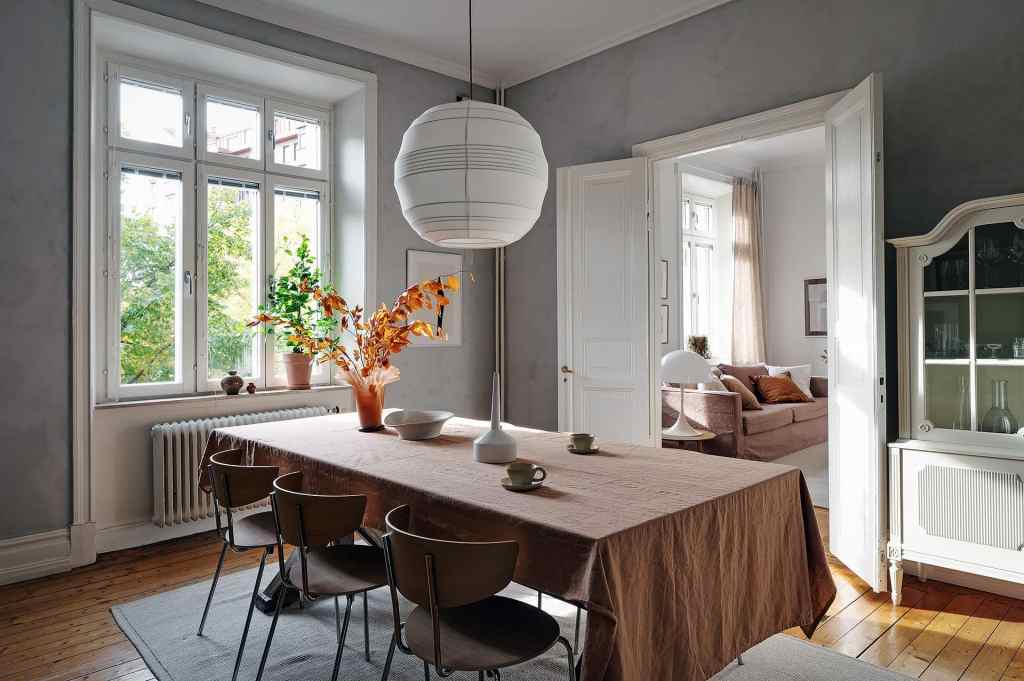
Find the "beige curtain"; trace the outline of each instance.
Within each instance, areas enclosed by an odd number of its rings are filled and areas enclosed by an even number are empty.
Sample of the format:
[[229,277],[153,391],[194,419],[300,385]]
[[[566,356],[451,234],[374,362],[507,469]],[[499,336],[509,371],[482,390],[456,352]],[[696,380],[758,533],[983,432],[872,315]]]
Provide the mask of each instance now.
[[752,364],[765,362],[765,324],[761,272],[762,235],[761,228],[761,203],[759,183],[748,179],[738,178],[733,180],[732,206],[734,229],[734,296],[732,329],[732,361],[736,364]]

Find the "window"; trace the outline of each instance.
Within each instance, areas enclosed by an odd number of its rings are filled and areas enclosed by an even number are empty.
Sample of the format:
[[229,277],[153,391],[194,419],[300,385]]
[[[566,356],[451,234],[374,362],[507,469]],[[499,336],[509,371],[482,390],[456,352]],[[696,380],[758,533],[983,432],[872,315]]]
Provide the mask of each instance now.
[[273,140],[272,161],[268,166],[278,172],[307,177],[319,178],[323,176],[324,162],[327,157],[327,141],[324,132],[326,122],[322,113],[312,109],[272,100],[268,105],[268,113],[273,119]]
[[712,200],[693,195],[683,195],[681,209],[681,249],[682,275],[681,335],[683,339],[693,336],[712,336],[714,313],[713,288],[715,244],[714,205]]
[[[330,243],[328,113],[310,106],[288,105],[240,88],[168,75],[168,69],[106,64],[108,121],[107,150],[111,170],[106,175],[110,229],[102,294],[106,299],[107,357],[105,367],[106,399],[172,395],[219,390],[219,381],[230,369],[262,388],[285,384],[274,340],[246,325],[267,298],[269,274],[283,274],[291,265],[290,252],[304,235],[309,238],[325,276],[329,281]],[[313,376],[318,383],[331,382],[330,369],[320,366]],[[287,157],[277,155],[287,145],[292,149]]]

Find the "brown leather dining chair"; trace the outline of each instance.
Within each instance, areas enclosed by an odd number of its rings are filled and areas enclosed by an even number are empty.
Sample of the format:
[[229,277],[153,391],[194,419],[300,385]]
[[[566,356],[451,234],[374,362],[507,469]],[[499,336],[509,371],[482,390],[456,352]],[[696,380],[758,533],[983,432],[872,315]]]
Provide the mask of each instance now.
[[[213,500],[218,532],[224,542],[197,634],[202,635],[228,547],[237,552],[253,549],[263,550],[234,667],[232,681],[237,677],[267,557],[277,545],[277,534],[273,511],[269,510],[235,518],[234,511],[242,507],[249,506],[267,498],[272,490],[273,483],[279,472],[277,466],[244,466],[244,451],[238,448],[220,452],[211,457],[208,467],[208,480]],[[225,509],[226,527],[221,520],[221,506]]]
[[[409,506],[401,506],[387,513],[384,545],[394,621],[394,631],[381,681],[387,681],[396,647],[434,666],[439,676],[446,677],[457,671],[476,671],[481,681],[487,676],[499,676],[501,669],[537,658],[559,643],[566,649],[570,681],[576,680],[572,645],[561,635],[558,622],[549,614],[531,604],[496,595],[511,583],[518,557],[518,543],[514,541],[484,542],[463,542],[429,538],[412,533],[412,518]],[[416,606],[403,624],[399,610],[399,593]]]
[[[273,618],[257,674],[257,681],[262,679],[286,591],[294,590],[309,601],[324,597],[334,597],[337,645],[332,676],[333,681],[338,677],[354,596],[362,593],[364,616],[364,654],[369,661],[369,631],[366,593],[387,584],[384,554],[362,526],[367,500],[363,495],[327,495],[302,492],[303,472],[296,472],[278,477],[273,483],[271,498],[277,529],[278,556],[282,586],[278,591]],[[339,543],[359,532],[369,544]],[[341,620],[338,600],[343,595],[347,601],[343,624]],[[284,556],[284,544],[293,546],[294,550],[286,563]]]

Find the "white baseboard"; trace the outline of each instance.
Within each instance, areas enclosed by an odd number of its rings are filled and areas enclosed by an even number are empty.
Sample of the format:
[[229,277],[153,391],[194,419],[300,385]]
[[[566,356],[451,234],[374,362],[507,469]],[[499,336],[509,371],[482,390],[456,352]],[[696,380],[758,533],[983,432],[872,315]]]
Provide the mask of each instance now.
[[95,522],[75,524],[70,526],[69,533],[72,567],[79,567],[93,563],[96,559],[96,546],[95,541],[96,531]]
[[0,540],[0,584],[13,583],[70,570],[72,566],[71,545],[68,528],[3,540]]
[[214,530],[216,526],[215,518],[211,518],[163,527],[156,526],[149,520],[101,528],[96,531],[95,540],[96,554],[104,553],[156,543],[189,535]]
[[1017,599],[1024,600],[1024,584],[1017,583],[959,571],[937,566],[929,565],[910,560],[904,560],[903,565],[905,573],[920,577],[919,569],[923,569],[927,579],[965,587],[976,590]]
[[[216,529],[216,519],[210,518],[162,527],[153,524],[151,520],[144,520],[99,528],[95,532],[95,553],[103,553],[152,544]],[[234,517],[239,518],[269,509],[269,503],[264,501],[251,507],[234,511]],[[222,522],[224,517],[222,511]]]

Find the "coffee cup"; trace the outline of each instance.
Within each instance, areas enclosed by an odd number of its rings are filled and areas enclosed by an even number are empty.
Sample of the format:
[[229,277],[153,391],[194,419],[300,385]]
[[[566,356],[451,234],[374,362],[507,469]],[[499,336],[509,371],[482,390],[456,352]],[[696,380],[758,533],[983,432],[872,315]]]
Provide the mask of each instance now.
[[507,466],[507,470],[508,476],[512,483],[519,485],[526,485],[542,481],[546,478],[546,470],[542,467],[532,464],[524,462],[513,462]]
[[571,433],[570,437],[572,448],[578,451],[590,451],[593,449],[594,441],[594,435],[587,433]]

